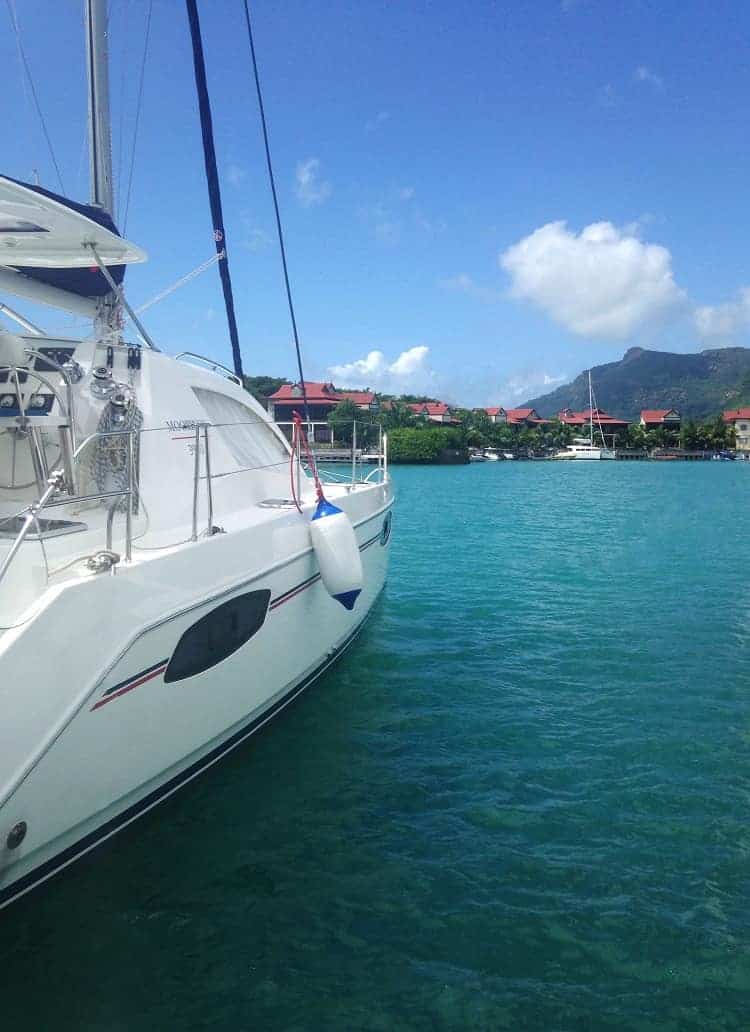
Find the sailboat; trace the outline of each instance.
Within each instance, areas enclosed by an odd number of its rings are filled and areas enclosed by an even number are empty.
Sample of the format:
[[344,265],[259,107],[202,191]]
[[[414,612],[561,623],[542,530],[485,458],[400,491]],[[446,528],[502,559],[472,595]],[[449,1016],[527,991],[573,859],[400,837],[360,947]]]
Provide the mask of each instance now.
[[[146,259],[143,249],[121,237],[114,224],[106,60],[106,0],[86,0],[92,198],[87,205],[0,175],[0,291],[90,318],[94,332],[80,339],[50,335],[8,304],[1,309],[16,320],[19,332],[0,331],[0,905],[8,904],[106,840],[246,740],[324,672],[355,638],[384,586],[388,562],[393,492],[387,466],[387,441],[367,477],[329,485],[304,462],[304,427],[299,416],[292,445],[244,387],[237,371],[191,353],[170,357],[157,349],[122,290],[126,267]],[[122,328],[128,314],[136,327],[131,339]]]
[[554,456],[557,459],[569,460],[573,459],[594,460],[612,460],[616,458],[615,450],[606,446],[603,430],[599,422],[598,427],[600,442],[595,444],[594,425],[594,419],[597,411],[595,407],[590,369],[588,373],[589,403],[588,413],[589,419],[589,438],[580,437],[574,438],[573,442]]

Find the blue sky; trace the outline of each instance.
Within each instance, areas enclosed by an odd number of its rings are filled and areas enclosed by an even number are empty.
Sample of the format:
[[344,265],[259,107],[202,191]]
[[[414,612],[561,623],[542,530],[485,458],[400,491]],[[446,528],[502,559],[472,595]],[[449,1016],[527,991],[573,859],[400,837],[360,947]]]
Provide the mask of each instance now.
[[[750,138],[746,115],[750,7],[732,0],[514,0],[498,3],[258,1],[252,10],[307,378],[333,377],[340,385],[423,391],[463,404],[516,404],[636,345],[683,351],[750,342],[750,271],[748,261]],[[246,372],[294,376],[295,367],[240,0],[201,0],[201,10],[231,263]],[[213,254],[186,17],[181,0],[155,0],[126,235],[149,251],[150,261],[127,275],[130,299],[140,304]],[[88,191],[82,4],[75,0],[12,0],[67,194],[85,201]],[[147,313],[147,326],[165,351],[197,350],[229,362],[230,351],[215,267]],[[113,118],[116,185],[122,216],[148,0],[112,0],[111,13]],[[35,168],[48,188],[60,188],[22,74],[5,4],[0,45],[4,75],[4,172],[29,181]],[[72,329],[71,319],[36,310],[47,327]]]

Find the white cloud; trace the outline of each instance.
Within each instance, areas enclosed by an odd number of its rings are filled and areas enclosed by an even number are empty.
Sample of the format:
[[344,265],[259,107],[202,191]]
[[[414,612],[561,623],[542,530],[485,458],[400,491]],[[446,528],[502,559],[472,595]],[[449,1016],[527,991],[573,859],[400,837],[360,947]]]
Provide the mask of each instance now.
[[646,243],[608,222],[592,223],[578,235],[568,230],[565,221],[557,221],[541,227],[506,250],[499,258],[501,266],[511,276],[513,297],[532,302],[565,328],[582,337],[622,340],[629,337],[637,330],[660,321],[675,307],[685,302],[686,296],[673,279],[671,254],[664,246]]
[[696,329],[699,335],[703,338],[728,341],[739,334],[750,329],[750,287],[745,287],[740,290],[737,300],[714,306],[700,306],[695,309],[693,316]]
[[331,378],[342,385],[351,386],[364,386],[389,392],[405,392],[409,389],[423,389],[434,379],[434,374],[427,364],[429,349],[426,345],[418,345],[404,351],[390,363],[382,351],[376,350],[369,352],[365,358],[342,364],[329,367],[328,372]]
[[252,212],[248,210],[244,210],[240,212],[240,218],[243,229],[243,235],[240,241],[241,246],[253,252],[257,252],[262,250],[270,244],[272,239],[265,230],[256,225]]
[[447,290],[464,293],[485,303],[495,303],[501,299],[501,295],[498,291],[488,287],[484,287],[478,284],[466,273],[460,273],[458,275],[439,281],[439,286]]
[[658,89],[662,88],[664,84],[662,78],[646,66],[641,65],[634,70],[633,77],[636,82],[646,83]]
[[296,171],[296,184],[295,189],[298,199],[303,206],[308,207],[324,203],[330,197],[332,190],[330,182],[320,179],[320,161],[316,158],[311,158],[298,163]]
[[247,173],[245,169],[235,163],[230,163],[227,169],[226,178],[231,186],[238,187],[246,177]]
[[512,407],[537,395],[547,393],[568,380],[567,374],[555,375],[537,371],[533,371],[512,375],[499,387],[499,404]]
[[365,130],[368,134],[374,132],[381,128],[390,118],[390,112],[381,109],[374,117],[365,123]]

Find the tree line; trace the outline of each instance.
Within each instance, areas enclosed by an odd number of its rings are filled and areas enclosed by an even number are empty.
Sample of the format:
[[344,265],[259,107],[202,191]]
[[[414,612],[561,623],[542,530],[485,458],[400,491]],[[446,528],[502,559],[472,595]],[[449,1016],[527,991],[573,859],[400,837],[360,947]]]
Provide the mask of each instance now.
[[[343,399],[329,415],[328,422],[338,443],[348,445],[352,442],[353,425],[356,420],[358,447],[372,447],[377,443],[380,425],[389,434],[392,454],[394,449],[418,456],[418,461],[431,461],[441,449],[495,448],[521,456],[548,454],[566,447],[577,437],[588,435],[588,426],[571,426],[554,419],[543,426],[494,423],[483,409],[452,409],[455,426],[442,426],[413,411],[409,404],[435,400],[423,396],[405,395],[398,397],[380,396],[377,411],[360,410],[350,399]],[[734,449],[735,431],[733,425],[724,423],[720,414],[713,419],[700,423],[687,419],[678,430],[664,426],[648,429],[635,422],[614,436],[615,448],[647,452],[664,448],[679,448],[690,451],[720,451]],[[261,401],[289,380],[270,377],[245,377],[245,387]],[[430,440],[418,438],[403,431],[430,432]],[[613,439],[605,430],[607,445]]]

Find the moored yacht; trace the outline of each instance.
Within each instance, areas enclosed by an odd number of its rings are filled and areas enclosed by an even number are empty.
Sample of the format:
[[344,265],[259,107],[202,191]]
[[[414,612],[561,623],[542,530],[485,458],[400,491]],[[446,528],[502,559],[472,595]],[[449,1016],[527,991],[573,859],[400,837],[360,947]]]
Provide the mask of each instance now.
[[572,443],[554,455],[554,459],[567,460],[612,460],[616,458],[615,448],[607,448],[601,423],[598,423],[598,435],[601,443],[595,443],[594,424],[595,409],[591,375],[590,369],[588,373],[589,401],[588,417],[589,423],[589,438],[580,437],[574,438]]

